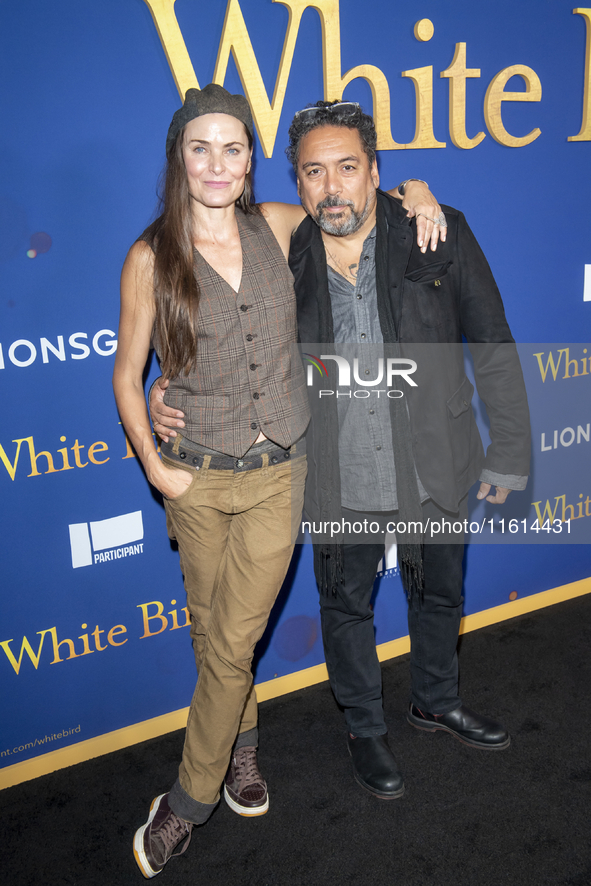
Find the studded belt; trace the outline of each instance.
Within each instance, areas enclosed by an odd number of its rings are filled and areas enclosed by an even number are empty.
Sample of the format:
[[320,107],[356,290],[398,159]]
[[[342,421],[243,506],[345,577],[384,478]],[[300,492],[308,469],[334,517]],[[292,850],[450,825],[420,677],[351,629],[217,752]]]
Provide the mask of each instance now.
[[258,469],[266,464],[273,466],[291,459],[296,456],[296,444],[287,450],[277,446],[258,455],[250,452],[241,458],[221,454],[213,455],[204,454],[193,449],[190,441],[178,435],[172,443],[161,442],[161,451],[167,458],[199,471],[204,466],[210,470],[231,470],[237,473]]

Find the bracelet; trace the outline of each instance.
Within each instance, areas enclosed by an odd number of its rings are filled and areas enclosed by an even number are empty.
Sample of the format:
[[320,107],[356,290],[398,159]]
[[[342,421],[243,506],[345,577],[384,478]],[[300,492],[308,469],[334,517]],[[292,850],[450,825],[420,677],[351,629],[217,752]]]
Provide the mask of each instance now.
[[422,180],[415,178],[410,178],[398,185],[398,190],[399,194],[403,197],[405,196],[405,189],[407,184],[411,181],[416,181],[424,184],[428,187],[428,183]]

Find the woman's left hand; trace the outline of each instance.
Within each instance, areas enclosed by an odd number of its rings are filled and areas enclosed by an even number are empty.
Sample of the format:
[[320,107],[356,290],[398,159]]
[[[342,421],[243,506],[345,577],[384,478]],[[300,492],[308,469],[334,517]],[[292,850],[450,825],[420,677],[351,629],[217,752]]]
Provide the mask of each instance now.
[[431,251],[436,251],[438,241],[446,242],[447,226],[440,206],[426,184],[422,182],[410,180],[405,186],[405,193],[402,205],[407,211],[407,218],[417,217],[417,243],[424,254],[430,242]]

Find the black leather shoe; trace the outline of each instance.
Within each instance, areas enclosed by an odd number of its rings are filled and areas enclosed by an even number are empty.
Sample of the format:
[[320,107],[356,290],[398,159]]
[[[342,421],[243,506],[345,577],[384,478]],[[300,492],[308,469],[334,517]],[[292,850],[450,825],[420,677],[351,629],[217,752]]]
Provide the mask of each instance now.
[[500,750],[509,747],[511,739],[508,733],[500,723],[476,713],[463,705],[448,713],[436,715],[422,711],[418,707],[411,703],[407,717],[408,722],[416,728],[432,732],[438,730],[446,731],[464,743],[472,747],[491,750]]
[[404,793],[404,783],[396,762],[387,742],[386,735],[380,735],[368,737],[353,737],[349,734],[347,738],[348,746],[352,759],[355,780],[364,788],[381,799],[395,799],[401,797]]

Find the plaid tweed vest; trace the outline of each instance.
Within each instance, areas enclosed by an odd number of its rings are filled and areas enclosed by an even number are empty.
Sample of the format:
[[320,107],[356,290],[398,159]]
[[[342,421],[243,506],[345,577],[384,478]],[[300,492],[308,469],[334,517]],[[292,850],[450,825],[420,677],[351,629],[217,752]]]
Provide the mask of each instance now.
[[196,363],[189,375],[173,378],[165,397],[166,404],[185,413],[184,436],[197,443],[235,457],[243,456],[261,433],[286,449],[304,433],[309,420],[308,401],[303,367],[294,347],[297,340],[296,307],[292,275],[278,244],[263,216],[246,215],[238,209],[236,213],[242,247],[243,265],[241,284],[237,294],[213,269],[198,252],[194,250],[194,267],[201,294],[198,315],[198,346]]

